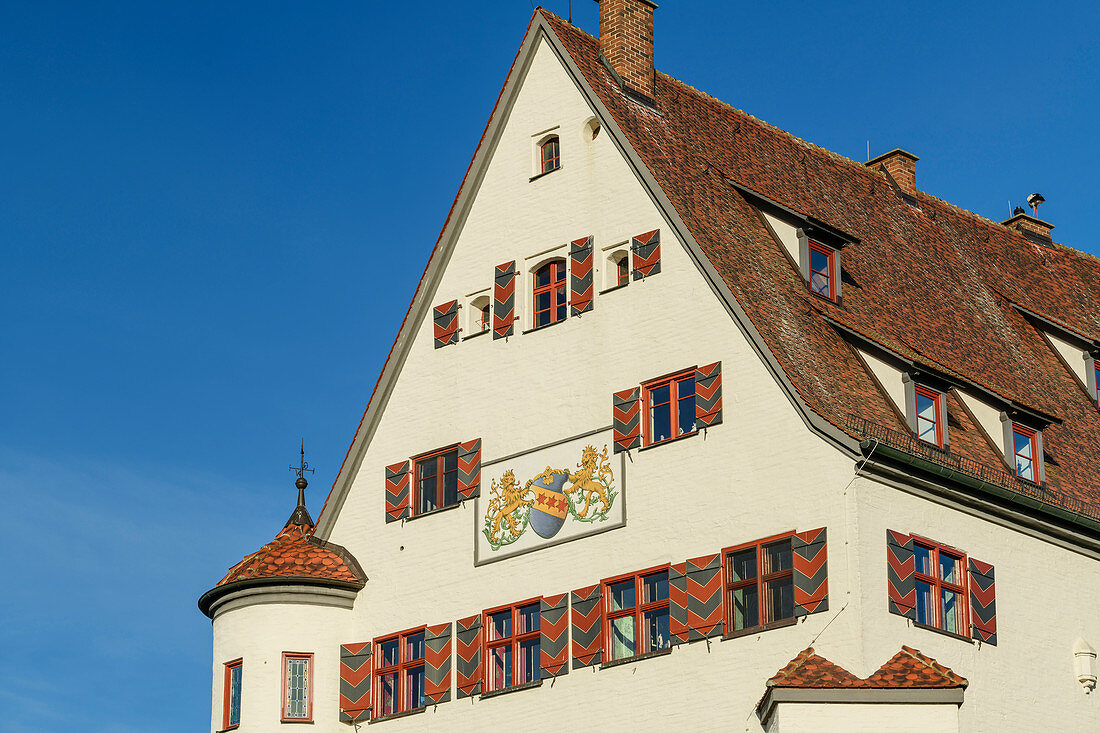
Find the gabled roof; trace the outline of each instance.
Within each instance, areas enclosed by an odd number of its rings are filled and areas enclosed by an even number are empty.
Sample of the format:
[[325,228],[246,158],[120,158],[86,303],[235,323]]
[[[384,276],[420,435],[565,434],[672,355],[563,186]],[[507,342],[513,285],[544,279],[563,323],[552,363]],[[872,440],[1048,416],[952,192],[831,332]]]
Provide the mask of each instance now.
[[902,649],[870,676],[861,679],[845,669],[816,654],[812,647],[803,650],[775,675],[765,683],[768,688],[864,689],[943,688],[966,688],[969,682],[951,670],[912,648],[903,645]]

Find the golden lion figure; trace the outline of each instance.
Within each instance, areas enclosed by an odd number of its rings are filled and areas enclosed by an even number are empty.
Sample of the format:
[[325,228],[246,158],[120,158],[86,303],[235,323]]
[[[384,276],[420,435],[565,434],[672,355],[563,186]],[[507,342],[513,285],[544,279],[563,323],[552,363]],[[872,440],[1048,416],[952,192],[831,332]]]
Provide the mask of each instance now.
[[584,500],[583,507],[577,516],[579,520],[587,517],[594,499],[598,499],[602,506],[596,514],[606,513],[611,508],[611,501],[607,491],[614,474],[609,464],[608,447],[604,446],[602,453],[598,453],[594,447],[588,445],[583,448],[581,462],[576,465],[580,470],[576,472],[567,472],[570,485],[562,491],[568,498],[577,491]]
[[521,507],[530,507],[533,503],[533,498],[526,498],[529,491],[527,487],[522,488],[518,487],[513,470],[508,470],[503,474],[500,485],[493,479],[491,486],[491,498],[487,510],[487,516],[495,516],[492,522],[489,540],[494,546],[500,542],[500,533],[503,528],[507,530],[511,539],[515,539],[519,534],[518,522],[512,514]]

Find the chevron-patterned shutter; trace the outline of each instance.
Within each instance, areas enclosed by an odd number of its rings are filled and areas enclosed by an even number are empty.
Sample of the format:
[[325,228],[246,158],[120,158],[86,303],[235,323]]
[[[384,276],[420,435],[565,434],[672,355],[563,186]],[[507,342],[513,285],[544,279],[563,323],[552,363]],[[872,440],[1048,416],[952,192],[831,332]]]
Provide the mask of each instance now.
[[695,378],[696,429],[707,428],[722,422],[722,393],[721,362],[717,362],[696,369]]
[[350,723],[365,721],[368,717],[371,708],[370,697],[372,679],[371,674],[371,641],[356,644],[340,645],[340,694],[339,698],[340,712],[339,718],[341,722]]
[[440,348],[447,345],[458,343],[459,324],[458,313],[458,303],[456,299],[434,307],[433,311],[434,327],[434,348]]
[[687,605],[688,641],[695,641],[724,634],[723,603],[723,590],[720,555],[714,554],[688,560],[686,564],[686,581],[685,585]]
[[494,339],[504,338],[514,334],[515,310],[515,260],[496,266],[494,275],[493,328]]
[[821,528],[805,532],[797,533],[792,537],[794,601],[796,617],[828,610],[828,586],[826,528]]
[[915,606],[916,602],[914,543],[909,535],[887,529],[889,612],[904,616],[912,620],[916,618]]
[[600,585],[593,585],[573,591],[571,598],[572,620],[572,665],[574,669],[601,664],[603,658],[602,609]]
[[452,632],[450,622],[425,628],[425,670],[424,693],[427,704],[439,704],[449,701],[451,696],[451,640]]
[[458,490],[461,500],[467,500],[480,496],[481,450],[481,439],[459,444],[458,457]]
[[568,594],[553,595],[541,598],[541,616],[540,620],[541,680],[562,675],[567,673],[569,652],[568,643],[569,635]]
[[997,626],[995,600],[994,566],[969,557],[968,561],[969,579],[969,593],[971,617],[971,638],[993,645],[997,645]]
[[570,243],[570,298],[571,314],[576,315],[593,310],[593,238],[590,236],[574,241]]
[[619,392],[613,393],[613,440],[615,453],[637,448],[641,445],[641,429],[640,414],[641,410],[640,387],[635,387],[630,389]]
[[671,565],[669,569],[670,634],[672,646],[688,642],[688,624],[686,578],[687,566],[686,562]]
[[660,261],[660,230],[655,230],[632,238],[631,248],[633,252],[633,279],[638,280],[659,273],[661,268]]
[[394,464],[386,467],[386,477],[385,481],[386,495],[386,521],[391,522],[408,518],[410,514],[410,461],[407,460],[401,463]]
[[481,693],[483,680],[482,659],[482,616],[480,614],[456,621],[456,683],[458,699],[470,697]]

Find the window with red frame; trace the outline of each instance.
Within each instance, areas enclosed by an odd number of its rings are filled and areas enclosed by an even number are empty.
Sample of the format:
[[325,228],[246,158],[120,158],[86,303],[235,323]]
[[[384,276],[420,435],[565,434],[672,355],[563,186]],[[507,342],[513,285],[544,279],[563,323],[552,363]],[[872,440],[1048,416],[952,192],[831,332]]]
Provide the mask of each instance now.
[[670,648],[668,569],[647,571],[604,582],[604,594],[606,601],[607,648],[610,660],[624,659],[665,649]]
[[794,593],[791,537],[768,539],[725,550],[728,633],[732,633],[794,620]]
[[534,275],[534,287],[533,291],[534,307],[534,327],[536,328],[554,323],[565,319],[567,310],[566,285],[566,265],[564,260],[554,260],[538,268]]
[[1039,458],[1037,436],[1036,431],[1014,423],[1012,431],[1015,470],[1017,476],[1028,481],[1039,483],[1039,478],[1036,462]]
[[486,612],[484,621],[486,645],[486,688],[490,691],[500,690],[538,680],[541,672],[540,651],[540,626],[541,610],[539,601],[532,601]]
[[479,317],[479,323],[480,331],[486,331],[490,328],[491,318],[490,304],[487,304],[481,307]]
[[917,437],[923,441],[939,447],[944,447],[944,438],[942,407],[942,394],[922,385],[915,385],[916,431]]
[[629,265],[629,255],[623,254],[616,263],[616,284],[619,286],[625,285],[629,283],[630,270]]
[[374,641],[375,666],[374,671],[374,696],[373,717],[377,718],[418,709],[424,706],[424,628],[419,628]]
[[831,300],[836,300],[835,273],[835,251],[812,241],[809,244],[809,282],[811,291]]
[[312,677],[313,655],[301,653],[283,653],[283,698],[282,721],[312,721]]
[[241,693],[243,677],[243,659],[238,659],[225,664],[223,702],[223,729],[231,729],[239,726],[241,714]]
[[648,445],[657,443],[694,432],[696,428],[695,393],[695,368],[687,371],[642,385],[645,397],[646,417],[644,435],[644,443]]
[[541,144],[540,149],[541,173],[547,173],[560,168],[560,158],[559,139],[556,137],[551,137]]
[[451,447],[414,458],[416,495],[415,500],[416,514],[422,514],[457,504],[459,500],[458,487],[458,447]]
[[956,634],[964,634],[966,605],[965,578],[965,555],[927,540],[913,538],[916,577],[916,622]]

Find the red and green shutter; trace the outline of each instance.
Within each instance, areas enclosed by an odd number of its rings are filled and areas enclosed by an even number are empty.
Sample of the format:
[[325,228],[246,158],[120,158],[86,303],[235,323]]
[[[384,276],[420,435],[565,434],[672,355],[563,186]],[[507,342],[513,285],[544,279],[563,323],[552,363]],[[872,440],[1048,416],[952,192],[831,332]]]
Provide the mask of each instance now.
[[410,461],[406,461],[388,466],[385,470],[386,506],[386,521],[391,522],[406,519],[410,516]]
[[516,277],[515,260],[496,266],[494,275],[493,328],[494,339],[504,338],[513,335],[515,318],[515,281]]
[[461,500],[467,500],[480,496],[481,450],[481,439],[458,444],[458,490]]
[[916,602],[915,563],[913,541],[909,535],[887,529],[888,582],[889,612],[904,616],[912,620],[916,618],[915,606]]
[[721,361],[715,363],[696,368],[695,376],[696,404],[696,429],[711,427],[722,422],[722,400]]
[[688,638],[691,642],[722,635],[724,631],[724,615],[723,590],[720,555],[714,554],[687,560],[685,564],[685,581]]
[[576,315],[590,311],[593,307],[593,238],[589,236],[581,239],[572,241],[570,245],[570,298],[571,314]]
[[573,591],[571,597],[572,619],[572,665],[574,669],[601,664],[603,653],[603,618],[600,585],[593,585]]
[[689,637],[688,630],[687,599],[686,581],[687,563],[672,564],[669,569],[670,634],[672,645],[686,643]]
[[568,594],[555,595],[541,598],[541,611],[540,626],[541,680],[567,674],[569,652],[568,643],[569,635]]
[[434,327],[434,347],[438,349],[447,345],[458,343],[459,324],[458,313],[458,303],[456,299],[434,307],[433,311]]
[[480,694],[482,690],[483,679],[482,656],[482,616],[480,614],[456,621],[456,676],[457,698],[461,699]]
[[371,671],[371,641],[356,644],[340,645],[340,694],[339,699],[340,711],[339,720],[345,723],[354,723],[367,720],[371,709],[370,696],[372,680]]
[[424,693],[427,704],[440,704],[450,700],[451,692],[451,623],[425,627],[425,672]]
[[641,445],[641,425],[640,416],[641,408],[640,387],[635,387],[630,389],[619,392],[613,393],[613,440],[615,453],[637,448]]
[[633,253],[633,279],[637,280],[654,275],[660,272],[660,230],[655,230],[632,238],[631,249]]
[[795,617],[828,610],[828,586],[826,528],[821,528],[805,532],[797,533],[792,537],[792,557]]
[[971,632],[972,638],[993,645],[997,645],[997,628],[995,594],[994,566],[969,557],[968,561]]

